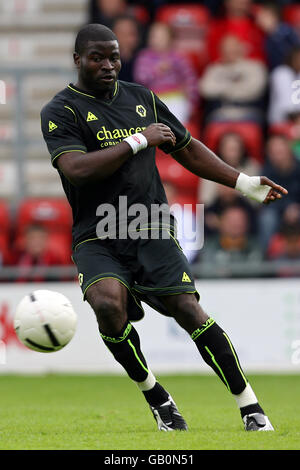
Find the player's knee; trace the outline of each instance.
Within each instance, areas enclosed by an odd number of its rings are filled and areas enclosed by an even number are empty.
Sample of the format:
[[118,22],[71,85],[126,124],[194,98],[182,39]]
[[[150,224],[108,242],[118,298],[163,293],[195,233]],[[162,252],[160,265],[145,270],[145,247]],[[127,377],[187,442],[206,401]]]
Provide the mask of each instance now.
[[126,321],[126,311],[120,300],[115,298],[107,297],[103,297],[98,299],[94,302],[93,308],[96,316],[100,331],[107,334],[111,335],[118,334],[124,325]]
[[179,295],[177,296],[172,298],[172,301],[169,308],[170,312],[175,318],[176,319],[177,317],[182,315],[187,316],[193,316],[196,312],[196,303],[193,295]]
[[168,308],[170,313],[179,324],[190,333],[192,332],[207,320],[208,317],[199,304],[195,296],[191,294],[185,294],[183,295],[173,296]]

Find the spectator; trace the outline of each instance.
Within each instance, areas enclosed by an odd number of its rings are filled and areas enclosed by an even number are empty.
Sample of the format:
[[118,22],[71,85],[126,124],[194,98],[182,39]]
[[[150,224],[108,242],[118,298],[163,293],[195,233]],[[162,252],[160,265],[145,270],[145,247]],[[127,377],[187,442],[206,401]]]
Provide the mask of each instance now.
[[250,221],[247,212],[241,207],[232,206],[224,210],[220,216],[219,233],[216,235],[205,240],[204,248],[201,255],[201,261],[212,264],[218,268],[230,269],[232,263],[240,263],[259,262],[262,258],[262,254],[257,242],[249,230],[250,226]]
[[139,25],[136,20],[132,17],[128,16],[121,16],[116,19],[113,24],[113,30],[116,35],[118,39],[120,50],[121,57],[122,61],[122,66],[121,70],[119,74],[119,79],[130,82],[134,82],[133,74],[133,70],[137,52],[140,46],[141,42],[141,36],[140,32]]
[[300,224],[300,204],[294,203],[290,203],[287,207],[283,212],[280,228],[271,238],[268,248],[267,253],[267,258],[271,259],[275,259],[280,257],[283,251],[283,240],[286,229],[288,233],[294,229],[294,227],[297,232],[297,229]]
[[[149,20],[149,12],[147,8],[147,2],[148,1],[144,0],[133,2],[129,0],[90,0],[89,17],[89,23],[98,23],[103,24],[107,26],[112,29],[115,19],[122,15],[130,16],[141,22],[146,25]],[[153,10],[151,7],[151,11]]]
[[[269,259],[276,262],[276,271],[279,277],[290,277],[299,276],[300,246],[300,221],[292,224],[287,223],[283,223],[278,233],[273,236],[271,240],[268,254]],[[292,264],[298,262],[296,265]]]
[[300,225],[299,223],[296,225],[286,225],[282,227],[280,231],[283,241],[283,245],[281,254],[276,258],[281,261],[300,260]]
[[265,61],[265,55],[263,47],[263,34],[256,24],[251,14],[252,4],[252,0],[224,0],[224,15],[220,18],[213,20],[210,26],[210,30],[208,36],[208,47],[211,62],[220,59],[220,44],[224,36],[233,35],[237,37],[245,44],[246,52],[246,57]]
[[268,2],[259,9],[256,19],[258,25],[266,35],[265,38],[264,43],[268,65],[271,70],[280,65],[282,65],[292,48],[300,45],[300,39],[298,35],[295,31],[289,24],[282,22],[281,18],[280,9],[274,2]]
[[269,138],[266,148],[266,163],[262,171],[263,174],[286,188],[289,192],[286,196],[275,205],[265,206],[260,209],[258,221],[258,226],[261,245],[265,253],[272,235],[279,230],[281,219],[284,212],[290,204],[295,203],[300,204],[300,164],[296,159],[290,148],[289,141],[284,135],[274,135]]
[[213,16],[217,16],[218,12],[219,12],[220,4],[220,0],[203,0],[203,2],[202,2],[210,11],[212,15]]
[[286,63],[275,68],[270,75],[270,101],[268,113],[268,120],[270,125],[287,122],[291,115],[300,112],[300,104],[299,100],[293,100],[294,87],[294,83],[296,80],[300,80],[300,45],[292,49],[286,62]]
[[126,0],[91,0],[90,2],[89,23],[98,23],[103,24],[110,28],[111,28],[114,20],[117,16],[123,15],[127,13],[127,4]]
[[[60,265],[64,264],[60,257],[52,250],[48,247],[48,232],[42,225],[29,225],[26,230],[24,240],[24,247],[21,252],[16,255],[15,265],[19,267],[19,275],[16,282],[25,282],[29,280],[32,280],[36,282],[41,282],[46,280],[46,267],[56,265]],[[36,267],[45,267],[44,275],[40,273],[36,276],[33,276]]]
[[209,65],[206,70],[199,84],[202,95],[208,102],[208,107],[211,110],[208,116],[208,121],[229,121],[240,120],[261,122],[263,118],[262,102],[267,83],[267,68],[261,62],[246,57],[246,51],[245,44],[236,37],[231,35],[225,37],[220,43],[220,47],[221,53],[219,62]]
[[11,263],[11,256],[9,248],[8,239],[8,237],[4,234],[0,233],[0,270],[1,268],[2,267],[8,265]]
[[216,234],[219,230],[220,224],[220,218],[222,213],[229,208],[234,207],[239,207],[247,213],[250,222],[249,229],[253,234],[256,233],[257,227],[256,214],[256,210],[250,202],[243,197],[235,190],[225,186],[221,185],[217,185],[217,191],[216,198],[212,204],[205,207],[205,235],[209,237]]
[[197,107],[198,103],[197,78],[195,73],[188,61],[174,50],[172,44],[172,32],[168,25],[161,23],[153,23],[150,28],[148,39],[148,47],[140,52],[136,60],[134,76],[135,81],[153,90],[169,108],[174,115],[182,122],[186,124],[189,121]]
[[[221,138],[220,138],[216,152],[221,159],[241,172],[253,176],[260,174],[260,166],[254,159],[249,156],[243,139],[240,134],[233,132],[225,133]],[[201,202],[207,205],[210,205],[214,203],[218,194],[218,187],[214,182],[207,180],[201,180],[199,194],[199,198]]]

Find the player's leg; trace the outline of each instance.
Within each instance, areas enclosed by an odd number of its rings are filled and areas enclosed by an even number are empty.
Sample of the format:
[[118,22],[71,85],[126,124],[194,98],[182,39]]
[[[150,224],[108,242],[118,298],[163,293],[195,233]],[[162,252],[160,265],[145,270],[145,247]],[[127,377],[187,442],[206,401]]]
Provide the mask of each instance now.
[[[115,358],[123,367],[131,379],[135,381],[142,392],[150,406],[159,406],[168,400],[169,395],[157,381],[151,372],[141,351],[139,335],[129,320],[140,320],[144,314],[138,299],[134,298],[129,287],[132,281],[131,271],[121,263],[117,256],[118,251],[115,246],[111,249],[110,243],[103,241],[96,240],[83,243],[73,252],[73,260],[77,267],[79,275],[79,282],[84,298],[89,301],[96,315],[102,339]],[[101,265],[101,271],[98,270]]]
[[142,266],[137,283],[134,288],[139,294],[141,299],[153,306],[162,313],[173,316],[176,320],[191,336],[205,362],[212,368],[225,384],[237,401],[246,429],[265,430],[273,429],[258,402],[256,397],[241,368],[238,357],[228,336],[213,319],[209,318],[199,305],[197,293],[189,264],[177,241],[172,236],[161,239],[153,239],[141,240],[138,252],[139,265]]
[[[128,293],[127,288],[116,279],[102,279],[102,280],[90,286],[86,293],[86,298],[96,315],[100,333],[104,342],[115,358],[123,367],[131,379],[136,382],[139,388],[143,393],[152,411],[158,407],[162,407],[163,413],[160,424],[159,430],[169,431],[175,429],[169,425],[174,424],[170,415],[170,411],[176,411],[173,404],[169,404],[169,394],[156,380],[148,366],[140,347],[140,338],[134,326],[128,321],[127,310],[127,299]],[[176,429],[186,429],[185,423],[180,415],[175,414],[175,418]],[[169,406],[164,406],[167,402]]]
[[180,326],[186,330],[191,336],[205,362],[213,369],[223,382],[234,397],[240,410],[242,418],[244,422],[246,430],[273,430],[272,426],[269,421],[259,403],[242,369],[236,352],[228,336],[217,323],[204,312],[194,294],[181,294],[172,296],[164,296],[161,300]]

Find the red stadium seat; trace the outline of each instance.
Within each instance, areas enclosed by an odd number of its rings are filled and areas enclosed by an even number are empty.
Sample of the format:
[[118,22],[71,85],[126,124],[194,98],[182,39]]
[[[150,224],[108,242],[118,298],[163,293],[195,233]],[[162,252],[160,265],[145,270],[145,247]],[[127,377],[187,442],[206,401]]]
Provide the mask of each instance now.
[[203,6],[195,4],[181,5],[168,5],[160,7],[157,11],[156,16],[156,21],[164,22],[169,24],[176,28],[188,29],[191,28],[202,29],[207,30],[210,17],[210,14],[207,8]]
[[56,253],[61,260],[62,263],[68,265],[68,264],[72,264],[71,255],[71,242],[70,237],[63,233],[60,233],[50,232],[49,236],[48,245],[49,250],[50,250]]
[[183,124],[185,125],[185,126],[189,131],[194,138],[200,140],[201,135],[200,130],[200,125],[202,116],[201,115],[201,110],[199,110],[193,118],[189,121]]
[[1,233],[0,234],[0,266],[3,265],[10,264],[10,255],[9,238],[7,234]]
[[0,233],[4,233],[8,234],[10,230],[11,226],[10,225],[10,214],[8,205],[5,202],[1,201],[0,204]]
[[11,232],[11,228],[10,211],[8,206],[6,202],[2,201],[0,203],[0,266],[3,264],[9,264],[10,260],[10,254],[9,243]]
[[157,150],[156,155],[156,163],[163,183],[166,182],[172,183],[176,188],[178,193],[177,198],[177,202],[184,204],[193,204],[197,203],[197,194],[198,190],[199,178],[195,175],[190,172],[186,169],[170,156],[165,154],[159,150]]
[[72,224],[72,217],[71,210],[67,201],[63,199],[34,198],[30,198],[21,203],[18,210],[16,224],[16,229],[18,233],[23,232],[26,227],[31,224],[37,223],[47,227],[50,231],[61,232],[69,232]]
[[206,35],[208,30],[210,18],[210,14],[207,8],[203,6],[194,4],[188,4],[186,5],[168,5],[160,7],[157,11],[156,20],[170,25],[174,32],[174,46],[178,51],[183,53],[193,66],[198,74],[201,74],[208,61],[208,57],[206,45]]
[[300,29],[300,5],[291,5],[284,7],[283,12],[283,17],[284,21],[285,21],[297,29]]
[[224,122],[220,123],[212,123],[207,125],[204,131],[203,138],[204,143],[208,146],[211,150],[216,151],[220,137],[225,133],[231,132],[235,132],[241,135],[249,152],[250,156],[254,158],[260,162],[262,162],[263,158],[263,134],[261,128],[256,124],[248,122]]
[[283,253],[284,249],[284,239],[280,233],[275,233],[271,238],[267,250],[267,255],[269,259],[275,259],[279,257]]
[[299,126],[298,126],[291,122],[282,122],[284,123],[275,124],[271,125],[268,130],[270,136],[271,135],[282,135],[292,140],[296,138],[298,141],[299,137]]
[[14,250],[21,253],[23,247],[25,230],[29,225],[38,224],[43,226],[48,229],[49,237],[48,244],[48,248],[56,252],[66,265],[71,263],[71,235],[72,217],[71,210],[67,201],[63,199],[39,198],[29,198],[22,202],[18,209],[16,219]]
[[149,22],[150,18],[148,11],[145,7],[137,5],[131,5],[133,6],[129,6],[129,13],[132,14],[137,21],[143,24],[147,24]]

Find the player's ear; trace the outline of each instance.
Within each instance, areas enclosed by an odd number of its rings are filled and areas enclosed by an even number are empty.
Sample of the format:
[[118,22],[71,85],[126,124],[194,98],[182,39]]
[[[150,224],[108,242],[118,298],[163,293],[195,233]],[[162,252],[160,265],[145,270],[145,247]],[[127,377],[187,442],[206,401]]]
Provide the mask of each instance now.
[[80,67],[80,55],[76,52],[75,53],[74,51],[73,56],[74,63],[77,69],[78,68]]

